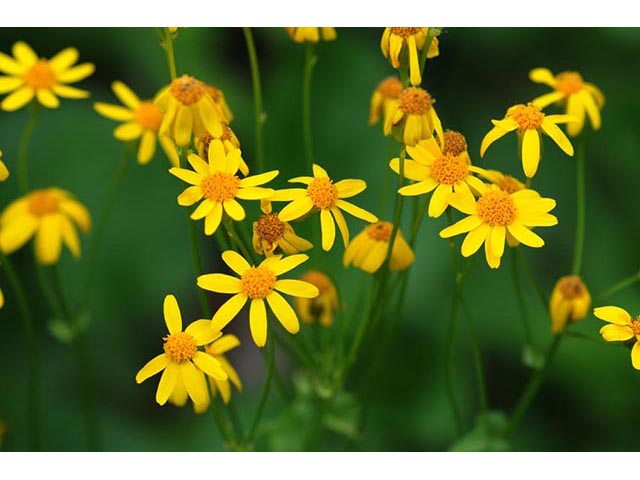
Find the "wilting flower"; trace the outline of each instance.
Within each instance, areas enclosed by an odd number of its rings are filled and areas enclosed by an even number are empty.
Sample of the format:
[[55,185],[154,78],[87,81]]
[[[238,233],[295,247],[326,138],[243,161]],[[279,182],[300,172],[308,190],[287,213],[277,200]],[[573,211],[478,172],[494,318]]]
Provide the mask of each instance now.
[[317,287],[319,291],[319,296],[312,298],[296,297],[295,302],[296,309],[302,321],[307,324],[311,324],[317,321],[324,327],[332,326],[333,322],[334,313],[339,307],[339,301],[337,291],[335,286],[331,279],[325,274],[317,270],[313,270],[306,273],[300,277],[302,281],[307,282]]
[[89,97],[89,92],[66,85],[80,81],[91,75],[95,69],[93,63],[85,63],[73,66],[78,59],[80,53],[74,48],[66,48],[50,59],[39,58],[29,45],[24,42],[20,41],[15,43],[12,48],[14,59],[0,52],[0,71],[8,76],[0,76],[0,94],[12,93],[4,98],[0,106],[4,111],[15,111],[28,103],[35,97],[40,104],[48,108],[57,108],[60,102],[58,96],[66,98],[80,99]]
[[551,320],[551,330],[554,335],[563,331],[569,319],[574,322],[584,319],[587,315],[591,304],[591,296],[586,286],[580,277],[575,275],[560,277],[555,286],[550,301],[549,309]]
[[[343,255],[343,263],[346,268],[352,263],[356,267],[368,273],[374,274],[382,265],[386,257],[393,228],[393,223],[384,221],[379,221],[368,226],[350,242]],[[415,256],[411,248],[405,240],[400,230],[398,228],[393,246],[388,268],[392,271],[399,271],[407,269],[415,260]]]
[[223,91],[217,87],[213,85],[209,84],[205,84],[205,88],[218,108],[221,114],[222,114],[222,118],[225,123],[230,124],[234,118],[232,113],[226,101]]
[[167,136],[158,137],[158,133],[164,115],[152,101],[141,101],[138,97],[130,88],[120,81],[116,81],[111,84],[114,93],[124,106],[95,102],[94,107],[97,112],[105,117],[115,121],[125,122],[114,130],[114,137],[121,141],[129,141],[140,139],[137,158],[138,162],[143,165],[148,163],[154,156],[157,138],[169,159],[174,166],[179,166],[179,159],[173,141]]
[[344,200],[357,195],[366,189],[366,184],[363,180],[355,179],[347,179],[339,181],[334,184],[324,169],[318,165],[313,164],[313,177],[304,176],[294,178],[288,181],[307,185],[307,189],[297,188],[278,190],[270,200],[277,201],[292,201],[277,214],[280,220],[287,222],[300,218],[315,209],[320,211],[320,216],[322,235],[322,249],[328,251],[332,248],[335,238],[335,223],[338,225],[345,247],[349,241],[349,233],[347,225],[341,210],[371,223],[377,221],[376,216]]
[[382,113],[383,125],[385,124],[393,105],[397,103],[399,97],[402,92],[403,88],[402,84],[397,77],[391,76],[379,83],[371,97],[370,106],[369,125],[375,125],[379,120]]
[[337,37],[336,31],[334,27],[285,27],[292,40],[298,43],[303,43],[307,42],[314,43],[318,43],[321,39],[324,41],[334,41]]
[[[422,82],[419,62],[418,51],[423,49],[428,32],[428,27],[385,27],[381,41],[381,49],[384,56],[389,59],[393,67],[397,69],[401,67],[401,59],[404,55],[409,61],[410,81],[413,86],[418,85]],[[438,44],[438,40],[435,36],[432,40],[427,53],[427,58],[433,58],[439,54]]]
[[2,158],[2,152],[0,149],[0,181],[5,181],[9,176],[9,172],[5,164],[3,163]]
[[278,213],[272,213],[271,202],[267,200],[262,200],[260,205],[264,215],[259,217],[257,221],[253,222],[253,234],[252,241],[254,249],[258,254],[268,256],[273,254],[278,247],[281,249],[284,254],[290,255],[311,249],[313,246],[310,242],[296,235],[294,230],[288,222],[284,222],[279,219]]
[[162,371],[161,377],[156,394],[157,404],[164,405],[174,392],[176,388],[184,387],[194,403],[199,404],[205,403],[208,399],[208,393],[204,373],[212,377],[224,380],[228,378],[219,361],[210,355],[197,349],[198,347],[208,344],[221,336],[221,332],[212,328],[210,320],[198,320],[192,323],[183,331],[181,314],[177,301],[173,295],[166,295],[163,307],[165,323],[168,329],[169,335],[164,338],[163,353],[150,360],[137,374],[135,379],[138,384]]
[[418,141],[432,138],[434,129],[440,139],[444,135],[441,122],[433,106],[434,100],[426,90],[418,87],[410,87],[402,91],[396,103],[391,106],[384,125],[384,133],[387,137],[392,134],[407,146],[414,146]]
[[[199,154],[203,158],[208,158],[208,154],[209,146],[213,140],[218,140],[222,142],[225,154],[227,154],[236,149],[240,149],[240,144],[238,139],[235,134],[227,124],[223,123],[220,137],[215,137],[208,133],[207,133],[202,137],[197,137],[195,140],[195,144]],[[241,156],[239,170],[243,176],[247,176],[249,173],[249,169],[243,158]]]
[[600,333],[604,339],[609,342],[616,341],[622,341],[635,340],[631,353],[632,365],[636,370],[640,370],[640,317],[633,318],[627,311],[621,308],[613,306],[599,307],[594,309],[594,315],[598,318],[612,324],[603,326],[600,330]]
[[570,141],[558,126],[558,124],[572,122],[577,120],[568,115],[545,115],[538,106],[530,103],[526,105],[522,104],[515,105],[509,108],[504,119],[500,120],[492,120],[494,127],[485,136],[482,141],[480,153],[482,157],[487,149],[493,142],[512,131],[516,131],[519,139],[519,154],[521,158],[525,175],[530,178],[534,176],[537,170],[541,154],[541,137],[543,133],[551,137],[554,142],[569,156],[573,156],[574,150]]
[[290,279],[277,279],[278,276],[288,272],[307,260],[308,256],[304,254],[291,255],[283,258],[281,254],[268,257],[258,266],[252,266],[237,252],[229,250],[222,253],[222,259],[240,278],[218,273],[202,275],[197,278],[197,285],[203,289],[219,293],[235,294],[221,306],[212,318],[212,327],[216,330],[221,330],[235,317],[250,299],[249,320],[252,337],[255,344],[262,348],[267,342],[267,316],[265,300],[281,324],[289,333],[296,334],[299,330],[299,322],[294,310],[279,292],[296,297],[315,298],[319,293],[318,288],[307,282]]
[[557,102],[565,106],[567,114],[578,120],[567,124],[567,131],[570,136],[576,136],[583,130],[585,114],[589,117],[592,128],[597,131],[601,125],[600,110],[604,107],[605,99],[601,91],[594,85],[584,81],[581,75],[574,71],[566,71],[554,76],[547,68],[535,68],[529,74],[529,78],[536,83],[543,83],[553,88],[554,92],[548,93],[534,99],[532,103],[541,108]]
[[0,217],[0,248],[6,254],[10,254],[24,245],[31,237],[35,235],[35,253],[39,262],[46,265],[50,265],[58,262],[63,242],[75,257],[79,259],[81,251],[80,243],[76,230],[78,226],[83,232],[87,232],[91,226],[90,216],[86,208],[76,200],[69,192],[56,188],[48,188],[34,191],[12,202],[5,208]]

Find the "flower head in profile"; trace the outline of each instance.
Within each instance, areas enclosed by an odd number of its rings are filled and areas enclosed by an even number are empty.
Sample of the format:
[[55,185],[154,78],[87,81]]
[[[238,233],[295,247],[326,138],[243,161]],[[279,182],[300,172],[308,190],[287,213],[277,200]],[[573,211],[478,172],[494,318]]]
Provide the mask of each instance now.
[[636,370],[640,370],[640,315],[634,318],[624,309],[614,306],[599,307],[594,309],[594,316],[611,324],[603,326],[600,330],[603,339],[609,342],[616,341],[625,341],[633,340],[634,342],[631,352],[632,365]]
[[384,132],[385,136],[393,135],[400,141],[408,146],[413,146],[421,140],[432,138],[434,130],[441,139],[444,134],[441,122],[433,106],[435,101],[427,91],[418,87],[410,87],[403,90],[396,103],[392,104],[384,125]]
[[574,117],[567,115],[545,115],[538,106],[530,103],[526,105],[520,104],[510,107],[503,120],[491,120],[494,126],[485,136],[482,141],[480,153],[482,157],[493,142],[512,131],[516,131],[519,139],[519,154],[521,158],[525,175],[530,179],[536,174],[541,155],[541,137],[543,133],[551,138],[566,155],[573,156],[574,152],[573,146],[562,130],[557,125],[575,121]]
[[140,139],[137,157],[138,162],[142,165],[147,164],[154,156],[157,138],[173,166],[179,166],[179,159],[173,142],[168,136],[157,137],[164,115],[152,101],[141,101],[138,97],[130,88],[120,81],[116,81],[111,84],[114,93],[124,106],[115,105],[96,101],[94,108],[100,115],[115,121],[124,122],[114,130],[114,137],[121,141],[131,141]]
[[[212,141],[217,139],[222,142],[225,154],[227,154],[236,149],[240,149],[240,144],[238,139],[233,131],[226,123],[222,123],[221,136],[215,137],[207,132],[203,137],[198,137],[195,139],[195,143],[199,156],[205,159],[208,158],[209,147]],[[239,170],[243,176],[247,176],[249,173],[249,168],[243,158],[241,156]]]
[[12,48],[13,58],[0,52],[0,71],[7,76],[0,76],[0,94],[10,93],[0,104],[1,108],[6,111],[14,111],[26,105],[35,97],[39,104],[47,108],[57,108],[60,103],[58,97],[77,99],[83,99],[89,97],[89,92],[68,85],[82,80],[94,73],[95,67],[91,62],[73,66],[79,58],[79,52],[74,48],[66,48],[50,59],[39,58],[32,48],[23,41],[15,42]]
[[297,43],[318,43],[322,38],[322,41],[334,41],[337,37],[336,31],[334,27],[286,27],[286,30],[292,40]]
[[385,124],[390,112],[392,108],[397,102],[399,97],[402,92],[403,88],[402,84],[397,77],[391,76],[379,83],[371,97],[370,106],[369,125],[375,125],[379,121],[382,114],[383,124]]
[[252,241],[254,250],[260,255],[271,256],[279,247],[284,254],[290,255],[309,250],[314,247],[311,243],[295,234],[293,227],[287,222],[283,222],[279,217],[277,212],[272,212],[271,203],[269,200],[261,200],[261,207],[263,215],[259,217],[257,221],[253,222],[253,234]]
[[0,149],[0,181],[5,181],[9,176],[9,171],[6,166],[2,160],[2,152]]
[[206,235],[213,235],[217,229],[222,219],[223,211],[232,219],[236,221],[243,221],[246,215],[245,210],[236,199],[249,200],[258,200],[271,196],[275,191],[260,186],[274,179],[278,174],[278,170],[240,179],[237,175],[241,162],[241,150],[235,149],[226,154],[221,140],[213,140],[208,149],[208,163],[195,153],[188,156],[188,161],[194,170],[173,167],[169,170],[171,174],[190,184],[178,197],[178,204],[184,206],[190,206],[201,200],[201,202],[191,215],[192,220],[205,219],[204,231]]
[[567,114],[578,120],[567,124],[567,133],[573,137],[577,136],[582,130],[584,126],[585,116],[588,116],[593,130],[599,130],[601,123],[600,112],[604,105],[605,99],[601,91],[594,85],[584,81],[580,73],[573,71],[566,71],[554,76],[551,71],[545,68],[535,68],[529,74],[529,78],[536,83],[544,83],[555,90],[536,98],[531,102],[538,107],[543,108],[553,103],[559,103],[565,108]]
[[166,295],[163,307],[165,321],[169,334],[164,338],[163,353],[155,357],[142,367],[135,377],[136,383],[140,384],[152,376],[162,372],[156,395],[156,402],[160,405],[164,405],[177,389],[184,388],[195,404],[202,404],[208,402],[208,393],[204,374],[225,381],[228,377],[219,361],[210,355],[197,348],[206,345],[221,336],[221,332],[212,328],[210,320],[198,320],[192,323],[183,331],[182,326],[182,316],[176,298],[172,295]]
[[317,287],[307,282],[291,279],[278,279],[279,276],[290,271],[307,260],[308,256],[304,254],[291,255],[283,258],[281,254],[268,257],[257,266],[252,266],[237,252],[230,250],[222,253],[222,259],[239,277],[218,273],[202,275],[197,278],[198,286],[209,291],[234,295],[222,305],[214,315],[211,322],[214,330],[220,330],[236,317],[245,304],[250,301],[249,317],[251,333],[254,343],[261,348],[267,343],[267,313],[265,301],[278,320],[289,333],[296,334],[300,328],[298,318],[293,309],[281,294],[282,293],[296,297],[314,298],[318,296],[319,292]]
[[328,251],[332,248],[335,238],[335,226],[336,222],[346,248],[349,241],[349,233],[347,224],[341,210],[371,223],[377,221],[376,216],[343,199],[354,197],[366,189],[366,184],[363,180],[355,179],[346,179],[334,183],[325,170],[318,165],[313,164],[313,177],[304,176],[293,178],[289,182],[306,184],[307,188],[295,188],[276,191],[274,196],[269,199],[273,201],[292,201],[277,214],[280,220],[287,222],[301,218],[313,210],[319,210],[322,234],[322,249]]
[[205,87],[210,96],[222,115],[222,119],[226,124],[230,124],[234,117],[226,101],[223,91],[219,88],[211,84],[205,84]]
[[[400,68],[403,58],[408,58],[411,84],[415,86],[420,84],[422,80],[421,76],[419,58],[419,53],[424,47],[428,31],[428,27],[386,27],[383,33],[381,41],[381,49],[384,56],[388,58],[394,68]],[[438,40],[435,36],[432,40],[427,53],[427,58],[431,58],[436,57],[439,53]]]
[[440,237],[446,238],[465,233],[467,234],[461,246],[461,252],[464,257],[472,256],[484,243],[487,264],[492,268],[498,268],[505,248],[505,239],[511,244],[517,241],[530,247],[539,248],[544,245],[544,240],[530,229],[534,227],[552,226],[557,224],[557,218],[549,213],[556,205],[555,200],[541,197],[536,191],[527,189],[510,194],[494,185],[483,188],[480,198],[467,203],[466,199],[454,202],[455,207],[469,216],[440,231]]
[[569,320],[576,322],[585,318],[588,314],[591,303],[591,296],[586,286],[580,277],[575,275],[563,276],[557,281],[552,293],[550,301],[549,309],[551,320],[551,329],[552,333],[557,334],[564,330]]
[[[393,232],[393,223],[384,221],[379,221],[368,226],[350,242],[344,253],[343,262],[345,268],[352,264],[368,273],[373,274],[382,266],[386,257],[391,236]],[[399,271],[407,269],[415,260],[415,256],[411,248],[405,240],[400,230],[398,228],[389,261],[389,271]]]
[[48,188],[34,191],[10,203],[4,210],[0,216],[0,249],[6,254],[10,254],[23,246],[30,238],[35,236],[35,249],[36,257],[40,263],[47,265],[55,264],[60,256],[63,243],[68,247],[74,257],[79,258],[81,253],[80,242],[76,228],[80,228],[83,232],[87,232],[91,225],[90,215],[86,208],[75,199],[69,192],[56,188]]
[[295,306],[301,320],[306,324],[312,324],[318,322],[322,327],[327,327],[333,325],[334,314],[339,308],[339,302],[337,290],[332,280],[325,274],[317,270],[310,270],[300,277],[301,280],[316,286],[319,292],[318,296],[314,298],[296,297],[295,302]]

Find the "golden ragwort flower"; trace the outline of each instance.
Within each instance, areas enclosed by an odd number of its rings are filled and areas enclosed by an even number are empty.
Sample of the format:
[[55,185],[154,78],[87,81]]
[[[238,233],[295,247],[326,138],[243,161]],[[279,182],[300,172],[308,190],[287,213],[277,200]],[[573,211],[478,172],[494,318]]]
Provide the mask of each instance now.
[[312,43],[318,43],[321,39],[324,41],[334,41],[337,37],[336,31],[334,27],[285,27],[287,32],[292,40],[297,43],[303,43],[307,42]]
[[2,160],[2,150],[0,150],[0,181],[5,181],[9,176],[9,171],[6,166]]
[[635,339],[635,342],[632,348],[631,354],[632,364],[636,370],[640,370],[640,316],[634,318],[624,309],[614,306],[599,307],[594,309],[594,315],[600,319],[610,323],[610,325],[605,325],[600,329],[600,333],[604,339],[609,342],[616,341],[625,341]]
[[[428,27],[386,27],[381,38],[381,49],[384,56],[390,60],[392,66],[397,69],[405,62],[404,58],[408,58],[411,85],[418,85],[422,82],[419,60],[418,51],[423,49],[428,32]],[[427,58],[432,58],[439,55],[438,39],[435,36],[432,40],[427,53]]]
[[588,314],[591,303],[591,296],[586,286],[580,277],[575,275],[562,276],[556,283],[550,299],[549,309],[551,320],[551,329],[552,333],[557,334],[563,331],[566,326],[569,319],[574,322],[584,319]]
[[205,84],[205,88],[218,108],[222,115],[222,119],[226,124],[230,124],[234,117],[226,101],[223,91],[219,88],[211,84]]
[[4,296],[1,288],[0,291],[0,307],[1,309],[4,305]]
[[384,125],[384,132],[385,136],[393,135],[400,141],[408,146],[414,146],[418,141],[432,138],[434,129],[440,139],[444,134],[441,122],[433,106],[434,100],[426,90],[418,87],[409,87],[402,91],[396,103],[392,104]]
[[333,325],[334,312],[339,309],[339,301],[336,287],[330,278],[325,274],[317,270],[310,270],[300,277],[302,281],[307,282],[317,287],[319,292],[318,296],[314,298],[295,297],[295,306],[302,321],[307,324],[311,324],[319,322],[321,326],[326,327]]
[[60,104],[58,97],[77,99],[83,99],[89,97],[89,92],[66,85],[80,81],[91,75],[95,69],[93,63],[85,63],[74,66],[80,55],[75,48],[66,48],[50,59],[39,58],[32,48],[23,41],[15,42],[12,48],[13,58],[0,52],[0,71],[7,76],[0,76],[0,94],[12,93],[4,98],[0,106],[4,111],[15,111],[27,104],[35,97],[42,106],[49,108],[57,108]]
[[[213,140],[220,140],[223,144],[225,155],[236,149],[240,149],[240,144],[238,139],[230,127],[227,124],[223,123],[220,137],[215,137],[208,133],[207,133],[202,137],[197,137],[195,140],[195,144],[199,154],[203,158],[208,158],[208,154],[209,146]],[[249,168],[241,156],[239,170],[243,176],[247,176],[249,173]]]
[[272,213],[272,208],[270,200],[261,200],[261,208],[264,214],[259,217],[257,221],[253,222],[253,231],[252,242],[254,250],[260,255],[269,256],[273,254],[278,247],[287,255],[291,255],[303,251],[309,250],[314,247],[310,242],[296,235],[294,230],[288,222],[284,222],[279,218],[278,213]]
[[402,84],[397,77],[392,76],[381,81],[373,92],[370,102],[370,106],[369,125],[377,124],[382,113],[383,125],[385,124],[393,105],[397,103],[399,97],[403,90]]

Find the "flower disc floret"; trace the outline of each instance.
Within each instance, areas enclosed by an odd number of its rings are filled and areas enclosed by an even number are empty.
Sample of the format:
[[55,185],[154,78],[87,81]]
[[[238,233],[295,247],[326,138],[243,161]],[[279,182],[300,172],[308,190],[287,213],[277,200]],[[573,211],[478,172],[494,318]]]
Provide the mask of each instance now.
[[446,154],[437,158],[436,158],[431,167],[431,175],[433,179],[442,184],[453,185],[465,180],[470,174],[467,162],[463,157]]
[[174,98],[175,98],[183,104],[188,106],[195,103],[203,97],[206,92],[205,84],[191,76],[187,75],[183,75],[171,82],[170,91]]
[[243,293],[251,299],[262,299],[268,296],[273,290],[276,280],[276,276],[272,270],[264,266],[257,267],[253,267],[246,271],[241,277],[241,288]]
[[163,348],[166,355],[173,361],[177,363],[182,363],[191,360],[195,355],[197,351],[197,346],[196,341],[192,336],[185,332],[178,332],[169,335],[163,338],[164,342]]
[[57,212],[59,203],[59,199],[51,190],[40,190],[34,192],[28,202],[28,210],[34,215],[40,217]]
[[393,228],[393,224],[389,222],[380,221],[373,224],[369,226],[366,230],[369,237],[374,240],[386,242],[389,242],[392,232]]
[[330,179],[325,177],[321,177],[313,180],[309,185],[307,189],[307,194],[311,199],[315,207],[321,209],[328,209],[333,208],[338,197],[338,192],[336,187]]
[[508,225],[512,223],[516,216],[516,208],[512,199],[509,193],[501,190],[488,190],[485,194],[480,197],[477,202],[477,211],[482,221],[490,226],[503,225]]
[[415,115],[421,115],[426,113],[430,110],[433,103],[433,100],[430,94],[424,89],[417,87],[409,87],[401,93],[398,99],[398,105],[406,114]]
[[221,202],[234,198],[238,191],[240,184],[240,180],[237,176],[222,172],[216,172],[204,178],[200,186],[204,197],[212,201]]
[[515,120],[518,124],[520,130],[537,130],[541,125],[545,116],[542,112],[540,108],[530,103],[526,105],[521,104],[511,107],[507,113],[507,115]]
[[276,213],[262,215],[258,220],[255,229],[259,237],[271,243],[275,243],[284,236],[286,224],[279,219]]
[[57,80],[55,73],[50,66],[48,61],[45,59],[41,59],[25,72],[24,79],[26,84],[33,88],[40,89],[40,88],[47,89],[51,88],[56,84]]

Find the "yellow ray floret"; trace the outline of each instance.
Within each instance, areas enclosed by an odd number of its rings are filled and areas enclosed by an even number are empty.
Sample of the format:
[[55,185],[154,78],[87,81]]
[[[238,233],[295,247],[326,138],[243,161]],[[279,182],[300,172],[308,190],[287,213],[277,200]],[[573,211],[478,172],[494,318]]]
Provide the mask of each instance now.
[[321,39],[324,41],[334,41],[337,37],[336,31],[334,27],[286,27],[286,30],[292,40],[297,43],[318,43]]
[[[220,136],[216,137],[208,133],[201,137],[197,137],[195,140],[195,144],[199,154],[203,158],[208,158],[208,154],[209,146],[213,140],[220,140],[224,147],[225,155],[236,149],[241,149],[240,143],[237,137],[230,127],[226,123],[222,123],[222,127]],[[249,173],[249,168],[241,156],[239,170],[243,176],[247,176]]]
[[[419,53],[424,47],[428,31],[428,27],[386,27],[381,38],[381,49],[384,56],[388,58],[394,68],[400,68],[402,58],[408,58],[409,64],[410,81],[412,85],[419,85],[422,81],[420,69],[419,57]],[[427,53],[427,58],[431,58],[435,57],[439,54],[438,39],[434,37],[432,40]]]
[[640,370],[640,315],[634,318],[624,309],[614,306],[599,307],[594,309],[594,316],[611,324],[603,326],[600,330],[600,333],[604,339],[609,342],[616,341],[625,341],[634,340],[634,344],[631,352],[632,365],[636,370]]
[[574,323],[585,318],[588,314],[591,303],[591,296],[586,286],[580,277],[575,275],[562,276],[556,283],[549,302],[549,311],[551,319],[551,331],[555,334],[562,332],[570,319]]
[[0,149],[0,181],[5,181],[9,176],[9,172],[6,166],[2,160],[2,152]]

